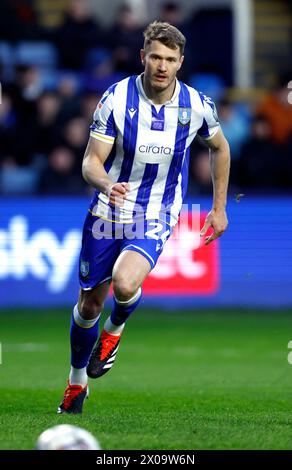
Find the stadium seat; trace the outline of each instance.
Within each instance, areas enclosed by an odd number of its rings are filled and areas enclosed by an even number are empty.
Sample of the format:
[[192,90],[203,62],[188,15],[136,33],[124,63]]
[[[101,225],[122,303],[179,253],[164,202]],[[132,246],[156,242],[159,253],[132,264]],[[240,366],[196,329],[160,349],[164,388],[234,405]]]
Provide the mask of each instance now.
[[111,58],[111,55],[109,51],[105,48],[91,48],[86,55],[85,62],[85,70],[90,71],[101,64],[107,61]]
[[15,49],[15,63],[19,65],[27,65],[34,66],[45,69],[51,69],[56,67],[57,63],[57,52],[54,46],[47,42],[30,42],[26,41],[18,44]]
[[1,40],[0,45],[0,64],[2,64],[4,68],[4,78],[8,80],[10,79],[13,72],[14,60],[14,51],[12,46],[7,42],[2,42]]
[[4,195],[31,194],[33,194],[36,190],[39,176],[38,175],[38,171],[31,167],[18,167],[14,168],[3,168],[0,174],[0,192]]
[[202,92],[208,96],[210,96],[214,101],[218,101],[224,96],[225,90],[225,86],[224,82],[220,76],[216,74],[210,73],[196,73],[190,77],[189,84],[197,90]]
[[13,55],[14,57],[13,51],[13,47],[7,42],[0,42],[0,58],[1,62],[5,65],[12,65],[13,63]]

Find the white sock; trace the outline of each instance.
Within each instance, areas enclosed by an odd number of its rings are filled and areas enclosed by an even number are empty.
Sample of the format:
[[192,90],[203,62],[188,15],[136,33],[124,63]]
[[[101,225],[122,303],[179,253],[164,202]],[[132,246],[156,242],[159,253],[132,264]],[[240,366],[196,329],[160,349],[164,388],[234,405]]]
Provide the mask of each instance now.
[[114,335],[119,336],[122,332],[124,328],[125,324],[124,322],[123,324],[116,326],[118,325],[113,324],[109,316],[104,325],[104,327],[103,327],[106,332],[111,334]]
[[99,314],[96,318],[89,320],[85,320],[80,314],[78,309],[78,305],[75,305],[73,312],[74,320],[77,325],[83,328],[89,328],[93,327],[98,320],[101,314]]
[[71,368],[69,376],[69,381],[70,385],[80,385],[84,387],[87,385],[88,381],[88,377],[86,371],[86,367],[80,369],[74,368],[72,365]]
[[129,306],[133,304],[141,296],[142,292],[142,288],[140,286],[137,291],[129,300],[123,301],[119,300],[114,294],[115,301],[120,305]]

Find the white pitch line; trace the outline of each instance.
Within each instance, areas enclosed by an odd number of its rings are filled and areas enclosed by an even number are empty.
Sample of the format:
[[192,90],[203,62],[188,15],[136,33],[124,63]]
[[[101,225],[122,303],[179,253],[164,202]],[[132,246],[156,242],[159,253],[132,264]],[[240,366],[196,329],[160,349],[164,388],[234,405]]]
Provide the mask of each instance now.
[[34,352],[39,351],[37,352],[48,351],[49,349],[49,345],[45,343],[2,343],[3,348],[3,352]]

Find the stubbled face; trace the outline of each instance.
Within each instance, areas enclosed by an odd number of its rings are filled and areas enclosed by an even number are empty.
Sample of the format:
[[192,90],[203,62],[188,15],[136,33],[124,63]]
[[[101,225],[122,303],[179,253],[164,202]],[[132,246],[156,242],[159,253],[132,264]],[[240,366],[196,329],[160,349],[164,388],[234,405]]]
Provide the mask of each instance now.
[[176,75],[182,64],[184,57],[180,55],[180,50],[178,47],[174,50],[166,46],[157,40],[153,40],[146,50],[141,50],[141,57],[142,63],[145,67],[144,78],[156,92],[163,92],[173,85]]

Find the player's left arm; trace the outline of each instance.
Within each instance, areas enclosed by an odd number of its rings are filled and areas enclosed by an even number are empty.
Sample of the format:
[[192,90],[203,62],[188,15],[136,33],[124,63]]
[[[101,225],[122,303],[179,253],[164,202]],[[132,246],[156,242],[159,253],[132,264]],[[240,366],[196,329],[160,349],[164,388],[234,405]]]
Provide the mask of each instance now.
[[220,128],[219,128],[215,135],[205,141],[210,150],[210,158],[211,172],[213,184],[213,205],[211,210],[208,214],[201,232],[201,236],[204,236],[209,228],[213,227],[213,233],[205,239],[205,245],[209,244],[224,233],[227,228],[228,222],[226,211],[227,193],[230,168],[230,152],[229,145]]

